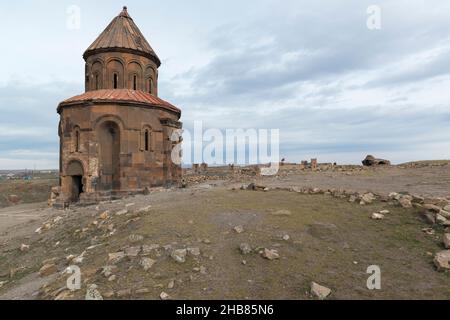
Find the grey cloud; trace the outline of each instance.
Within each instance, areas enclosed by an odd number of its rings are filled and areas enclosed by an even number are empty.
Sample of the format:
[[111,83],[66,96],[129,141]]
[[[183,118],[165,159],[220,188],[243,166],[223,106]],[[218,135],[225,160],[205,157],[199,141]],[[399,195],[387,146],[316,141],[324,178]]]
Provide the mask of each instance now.
[[0,88],[0,104],[2,113],[0,119],[0,158],[3,162],[14,163],[14,159],[19,160],[28,160],[33,162],[52,163],[55,168],[57,167],[57,158],[59,145],[57,128],[59,119],[56,109],[59,102],[81,91],[81,84],[77,84],[58,82],[32,85],[21,82],[11,82]]

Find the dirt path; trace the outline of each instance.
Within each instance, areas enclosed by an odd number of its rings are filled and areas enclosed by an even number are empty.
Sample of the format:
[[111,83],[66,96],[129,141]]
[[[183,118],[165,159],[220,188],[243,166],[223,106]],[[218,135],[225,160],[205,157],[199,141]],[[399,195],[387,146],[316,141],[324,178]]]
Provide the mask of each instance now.
[[46,203],[36,203],[34,204],[27,204],[14,206],[0,209],[0,244],[11,239],[12,238],[29,235],[33,231],[40,226],[53,210],[48,208]]

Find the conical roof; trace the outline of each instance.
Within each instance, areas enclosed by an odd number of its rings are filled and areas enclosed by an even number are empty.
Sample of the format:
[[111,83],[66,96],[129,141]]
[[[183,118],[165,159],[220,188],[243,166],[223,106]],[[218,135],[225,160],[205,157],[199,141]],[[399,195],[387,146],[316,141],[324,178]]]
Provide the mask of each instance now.
[[159,67],[161,63],[160,60],[131,17],[128,13],[127,7],[123,7],[123,11],[116,17],[112,21],[107,27],[85,52],[83,56],[84,59],[93,54],[110,51],[113,49],[120,52],[127,52],[132,51],[133,53],[142,55],[154,60]]

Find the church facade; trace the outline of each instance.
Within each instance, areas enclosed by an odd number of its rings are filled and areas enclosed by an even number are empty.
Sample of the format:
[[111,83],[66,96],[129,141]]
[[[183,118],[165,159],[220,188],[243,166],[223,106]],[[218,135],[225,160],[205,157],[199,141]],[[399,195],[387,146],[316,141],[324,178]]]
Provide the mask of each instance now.
[[59,134],[60,140],[60,188],[57,203],[64,204],[79,202],[91,203],[107,199],[144,192],[145,188],[178,184],[181,178],[181,166],[172,162],[172,150],[182,141],[173,139],[173,132],[182,128],[180,109],[158,97],[158,69],[161,64],[160,60],[140,31],[124,7],[122,12],[114,19],[86,51],[83,56],[85,63],[85,93],[68,99],[60,103],[57,110],[60,116]]

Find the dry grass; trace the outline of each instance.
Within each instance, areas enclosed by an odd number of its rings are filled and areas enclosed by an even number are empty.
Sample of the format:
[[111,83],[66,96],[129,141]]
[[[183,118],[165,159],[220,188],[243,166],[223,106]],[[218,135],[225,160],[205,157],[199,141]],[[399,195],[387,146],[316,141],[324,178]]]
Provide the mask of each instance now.
[[[386,204],[378,203],[364,207],[324,195],[302,195],[281,191],[262,192],[235,191],[216,188],[209,190],[180,190],[127,200],[138,205],[153,204],[148,213],[112,217],[110,222],[119,228],[112,238],[102,238],[105,232],[91,226],[84,237],[74,236],[74,231],[88,225],[100,213],[92,208],[81,208],[67,214],[63,223],[41,236],[34,236],[31,240],[32,251],[21,255],[14,248],[20,245],[21,239],[16,239],[0,260],[0,271],[23,265],[29,270],[21,273],[22,277],[38,269],[42,260],[58,256],[61,269],[68,254],[79,254],[93,244],[103,244],[88,253],[82,267],[84,284],[96,283],[102,293],[113,290],[148,288],[149,294],[132,298],[157,299],[162,290],[179,299],[310,299],[307,293],[311,280],[333,289],[332,299],[450,299],[450,274],[436,272],[427,253],[442,250],[440,240],[443,230],[437,229],[437,236],[428,236],[421,231],[425,226],[414,210],[388,207],[391,212],[382,222],[368,219],[371,213],[385,208]],[[107,264],[107,254],[134,245],[128,241],[129,234],[140,234],[145,236],[144,244],[172,245],[173,248],[200,247],[203,255],[197,259],[190,256],[184,264],[175,263],[164,249],[149,256],[158,261],[147,274],[139,267],[139,257],[118,263],[117,281],[111,282],[95,271]],[[241,242],[247,242],[254,248],[273,248],[278,250],[281,259],[273,261],[264,260],[258,253],[242,256],[238,249]],[[380,265],[382,272],[382,291],[370,291],[366,288],[367,266]],[[279,209],[290,210],[291,216],[279,216],[272,214]],[[64,276],[50,287],[54,290],[64,286]],[[232,229],[235,225],[244,225],[245,233],[237,234]],[[192,270],[203,265],[208,273],[201,274]],[[85,289],[75,293],[74,298],[84,298]],[[175,289],[167,289],[167,284],[175,279]],[[281,240],[284,234],[290,235],[290,241]],[[137,216],[139,221],[125,223]],[[204,243],[207,238],[211,244]]]
[[0,181],[0,208],[7,207],[13,205],[12,203],[7,200],[10,195],[15,195],[19,197],[21,204],[26,203],[44,202],[48,200],[50,193],[51,188],[59,183],[57,179],[42,179],[44,180],[23,181],[19,180],[5,181]]

